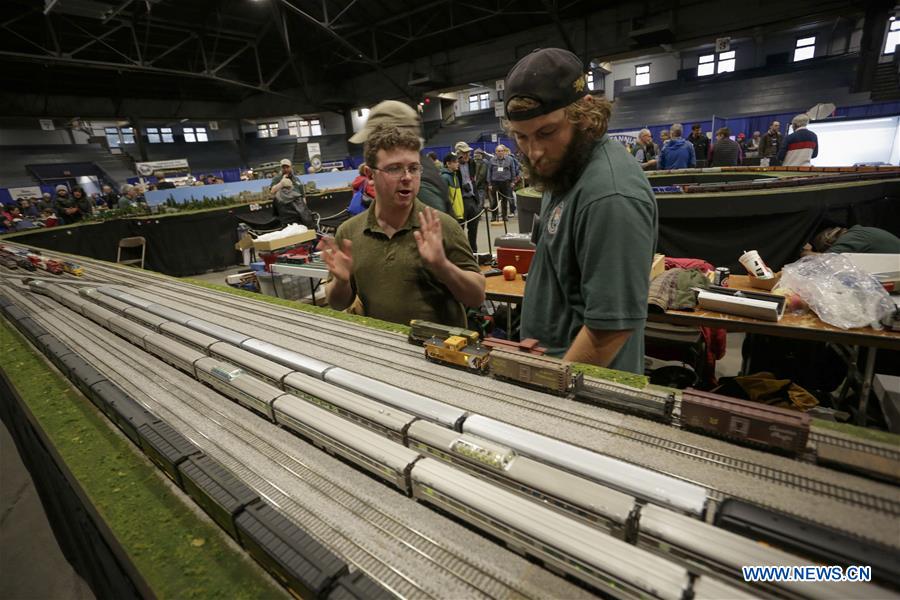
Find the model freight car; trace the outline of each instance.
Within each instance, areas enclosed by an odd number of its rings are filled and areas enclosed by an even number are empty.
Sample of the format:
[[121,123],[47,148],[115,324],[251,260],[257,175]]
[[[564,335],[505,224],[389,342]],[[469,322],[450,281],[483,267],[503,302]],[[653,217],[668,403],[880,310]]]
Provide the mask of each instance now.
[[415,319],[410,321],[410,328],[409,341],[415,344],[422,345],[434,337],[444,340],[452,336],[457,336],[465,338],[472,344],[478,344],[480,337],[478,333],[474,331],[458,327],[449,326],[422,320]]
[[472,344],[468,338],[460,336],[451,336],[445,339],[434,337],[424,343],[426,359],[464,368],[478,372],[486,372],[488,368],[491,350],[478,344]]
[[735,440],[794,454],[805,450],[809,431],[810,417],[805,413],[784,409],[701,391],[689,388],[683,392],[681,407],[681,420],[684,427],[694,429]]
[[573,377],[570,362],[556,359],[550,357],[533,355],[520,352],[513,352],[497,347],[492,350],[491,361],[491,372],[497,378],[513,381],[520,384],[556,394],[562,396],[566,395],[571,389],[580,389],[582,382],[582,377],[580,373]]

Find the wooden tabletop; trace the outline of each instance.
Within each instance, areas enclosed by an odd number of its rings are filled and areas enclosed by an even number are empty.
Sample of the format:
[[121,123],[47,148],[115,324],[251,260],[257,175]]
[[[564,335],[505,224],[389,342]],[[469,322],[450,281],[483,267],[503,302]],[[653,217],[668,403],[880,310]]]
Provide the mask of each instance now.
[[[522,279],[522,275],[517,273],[516,277],[513,281],[508,281],[501,275],[486,277],[486,298],[492,300],[504,302],[513,302],[517,303],[522,301],[524,294],[526,281]],[[482,266],[480,270],[487,271],[492,267]]]
[[[780,322],[768,322],[746,317],[705,310],[699,308],[692,311],[669,310],[664,313],[651,313],[648,317],[649,321],[670,323],[687,326],[704,326],[721,328],[727,331],[757,333],[801,339],[900,350],[900,331],[883,330],[875,330],[869,327],[846,330],[824,323],[812,311],[802,315],[796,315],[786,311]],[[729,279],[729,287],[754,291],[767,292],[749,285],[749,276],[732,275]]]

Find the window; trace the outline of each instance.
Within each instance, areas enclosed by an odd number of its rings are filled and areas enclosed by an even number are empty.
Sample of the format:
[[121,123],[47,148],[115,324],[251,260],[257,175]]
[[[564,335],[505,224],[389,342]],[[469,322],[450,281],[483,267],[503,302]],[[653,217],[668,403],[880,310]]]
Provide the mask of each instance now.
[[469,96],[469,111],[485,110],[491,108],[490,97],[490,93],[488,92],[477,94],[473,94]]
[[717,73],[722,74],[720,73],[733,72],[735,69],[735,57],[736,55],[734,50],[726,52],[718,54],[718,60]]
[[322,130],[320,120],[316,119],[310,120],[299,120],[299,129],[300,137],[305,137],[322,136]]
[[802,38],[797,40],[794,53],[793,60],[795,62],[806,60],[814,57],[816,37],[813,36]]
[[163,143],[174,143],[174,139],[172,131],[172,128],[168,127],[164,127],[160,129],[161,138]]
[[297,121],[288,121],[287,123],[289,134],[290,135],[295,137],[299,137],[299,130]]
[[278,123],[266,123],[258,125],[258,138],[273,138],[278,136]]
[[646,85],[650,83],[650,63],[646,64],[638,65],[635,68],[635,85],[638,86]]
[[700,56],[698,66],[698,77],[702,77],[712,75],[715,73],[715,54],[709,54],[711,55]]
[[118,147],[121,143],[118,128],[112,127],[113,128],[105,128],[105,133],[109,147]]
[[729,72],[735,71],[735,58],[736,54],[733,49],[732,51],[725,52],[700,56],[698,60],[698,68],[697,73],[698,77],[702,77]]
[[135,144],[134,136],[134,132],[132,127],[126,127],[121,129],[122,144]]
[[889,22],[889,29],[885,39],[884,54],[894,54],[896,45],[900,44],[900,21],[896,20],[892,15]]
[[208,141],[207,131],[205,127],[184,127],[183,131],[185,142],[193,143],[194,142],[204,142]]
[[148,138],[148,143],[160,143],[161,141],[160,133],[158,128],[147,128],[146,131]]
[[594,76],[592,71],[587,72],[586,80],[588,89],[592,91],[594,90]]

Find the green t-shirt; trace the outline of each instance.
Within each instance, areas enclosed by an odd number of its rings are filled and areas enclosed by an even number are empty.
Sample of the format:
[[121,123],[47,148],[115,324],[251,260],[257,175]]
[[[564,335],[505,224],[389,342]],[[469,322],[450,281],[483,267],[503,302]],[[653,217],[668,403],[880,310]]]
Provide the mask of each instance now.
[[643,374],[644,333],[647,311],[650,268],[657,237],[657,204],[650,185],[641,167],[620,144],[611,142],[605,134],[594,146],[590,160],[575,186],[559,196],[543,195],[536,253],[529,271],[523,305],[521,338],[536,337],[552,356],[564,356],[583,325],[600,330],[633,330],[631,335],[609,366],[614,369]]
[[[303,184],[300,180],[299,176],[294,173],[292,181],[294,191],[302,195],[304,191]],[[270,188],[271,188],[280,183],[285,175],[280,173],[271,179]]]
[[[335,237],[339,244],[346,238],[352,241],[353,270],[351,287],[362,303],[366,316],[407,325],[411,319],[420,319],[447,325],[465,327],[467,322],[465,308],[450,292],[423,264],[412,232],[419,228],[418,213],[426,207],[417,198],[407,221],[390,239],[383,231],[375,218],[374,202],[370,209],[351,218],[339,227]],[[480,272],[463,230],[455,220],[445,213],[438,213],[441,221],[445,254],[450,261],[463,270]]]
[[864,253],[887,254],[900,253],[900,238],[880,228],[855,225],[848,229],[827,251],[834,253]]

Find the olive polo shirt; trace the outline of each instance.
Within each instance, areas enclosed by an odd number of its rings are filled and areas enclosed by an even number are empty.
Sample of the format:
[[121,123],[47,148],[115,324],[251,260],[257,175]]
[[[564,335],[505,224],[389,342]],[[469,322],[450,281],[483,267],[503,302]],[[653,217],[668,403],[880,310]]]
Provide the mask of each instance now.
[[[417,198],[406,222],[390,239],[381,228],[375,216],[374,204],[370,209],[351,218],[338,228],[335,237],[340,245],[346,238],[352,242],[353,270],[350,283],[354,293],[360,298],[366,316],[407,325],[411,319],[421,319],[446,325],[465,327],[467,322],[465,308],[451,293],[423,264],[413,233],[419,227],[418,213],[426,208]],[[463,230],[455,220],[445,213],[439,212],[442,229],[445,254],[452,263],[465,271],[480,272]]]
[[657,237],[657,204],[650,185],[639,163],[619,144],[604,136],[594,145],[589,161],[572,190],[554,196],[546,191],[543,196],[536,252],[528,274],[526,292],[523,303],[521,337],[536,337],[552,356],[562,356],[569,348],[583,325],[600,330],[632,330],[631,335],[610,364],[610,368],[643,374],[644,334],[647,312],[650,268]]

